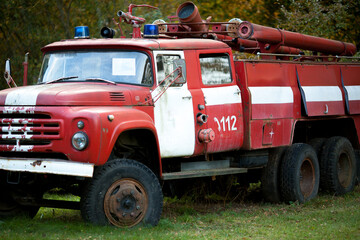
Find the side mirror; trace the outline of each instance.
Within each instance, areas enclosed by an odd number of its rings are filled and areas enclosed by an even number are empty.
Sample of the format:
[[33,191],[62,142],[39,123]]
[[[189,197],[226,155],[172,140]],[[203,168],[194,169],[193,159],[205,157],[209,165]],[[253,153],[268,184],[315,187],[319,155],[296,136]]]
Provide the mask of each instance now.
[[14,87],[18,87],[17,86],[10,74],[11,70],[10,59],[7,59],[5,64],[5,68],[4,77],[6,81],[6,82],[8,85],[10,89],[12,84]]
[[10,59],[7,59],[5,63],[5,74],[6,74],[10,75],[11,73]]
[[173,69],[175,69],[179,68],[179,70],[174,73],[174,77],[177,78],[179,78],[173,83],[178,84],[185,84],[186,82],[186,67],[185,60],[183,59],[177,59],[173,61]]

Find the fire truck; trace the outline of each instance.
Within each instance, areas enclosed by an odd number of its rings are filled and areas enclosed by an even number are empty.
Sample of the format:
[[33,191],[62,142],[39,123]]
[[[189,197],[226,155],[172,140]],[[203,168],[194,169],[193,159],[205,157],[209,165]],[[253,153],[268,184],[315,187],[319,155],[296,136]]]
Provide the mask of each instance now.
[[[157,225],[161,216],[163,200],[161,182],[182,179],[246,173],[254,169],[261,169],[261,182],[265,200],[273,202],[306,202],[316,197],[319,190],[339,195],[352,191],[359,175],[360,97],[360,65],[355,60],[356,47],[352,44],[262,26],[235,18],[227,22],[211,22],[210,18],[203,20],[193,2],[184,2],[176,11],[177,20],[167,23],[160,19],[151,24],[145,24],[145,19],[132,15],[133,7],[150,7],[146,5],[130,5],[128,12],[118,11],[119,21],[131,24],[133,28],[132,38],[113,38],[115,31],[107,27],[102,28],[100,39],[89,38],[89,29],[84,26],[75,28],[75,39],[58,41],[43,47],[43,62],[37,84],[0,90],[0,183],[2,190],[0,198],[0,217],[22,214],[33,217],[41,207],[80,209],[84,219],[95,224],[109,224],[121,227],[132,227],[140,224]],[[53,188],[63,189],[81,197],[80,202],[74,202],[44,199],[43,194]],[[234,59],[239,52],[256,54],[252,59]],[[9,85],[14,85],[7,66],[5,76]],[[312,52],[304,56],[303,51]]]

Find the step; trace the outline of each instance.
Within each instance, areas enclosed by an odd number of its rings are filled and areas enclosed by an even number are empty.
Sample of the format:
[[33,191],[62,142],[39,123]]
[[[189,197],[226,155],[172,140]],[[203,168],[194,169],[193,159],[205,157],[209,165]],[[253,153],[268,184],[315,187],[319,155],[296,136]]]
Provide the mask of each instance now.
[[170,180],[181,179],[190,178],[203,177],[221,175],[228,175],[232,174],[245,173],[247,172],[247,168],[235,168],[231,167],[233,168],[222,168],[214,169],[194,170],[183,171],[179,172],[165,173],[162,174],[162,179],[165,180]]

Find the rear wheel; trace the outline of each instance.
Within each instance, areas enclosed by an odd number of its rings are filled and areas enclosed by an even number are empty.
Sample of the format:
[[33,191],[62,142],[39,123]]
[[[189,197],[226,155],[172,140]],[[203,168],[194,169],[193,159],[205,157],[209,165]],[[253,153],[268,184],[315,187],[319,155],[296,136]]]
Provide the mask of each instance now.
[[349,140],[343,137],[332,137],[325,142],[323,150],[320,161],[321,169],[321,187],[325,190],[331,193],[338,195],[344,194],[353,190],[355,185],[356,177],[356,162],[354,150]]
[[316,153],[314,149],[310,146],[306,144],[300,143],[296,143],[289,147],[285,153],[284,157],[281,164],[280,184],[282,196],[285,201],[292,202],[297,201],[303,203],[312,199],[316,197],[318,192],[319,186],[319,165]]
[[87,186],[87,191],[81,201],[81,209],[84,219],[96,224],[104,225],[109,224],[119,227],[132,227],[142,223],[156,226],[159,220],[162,212],[163,197],[159,181],[152,171],[144,165],[136,161],[124,159],[116,159],[107,163],[97,171],[93,179]]
[[281,147],[279,148],[271,149],[269,153],[269,157],[267,165],[263,168],[261,182],[263,196],[264,196],[265,200],[271,202],[276,203],[281,201],[281,197],[279,185],[279,173],[282,159],[286,149],[285,147]]
[[[318,159],[320,159],[322,152],[324,144],[325,143],[327,139],[325,138],[313,138],[315,139],[311,139],[308,143],[311,147],[312,146],[315,151],[317,155]],[[319,164],[321,164],[320,161]]]

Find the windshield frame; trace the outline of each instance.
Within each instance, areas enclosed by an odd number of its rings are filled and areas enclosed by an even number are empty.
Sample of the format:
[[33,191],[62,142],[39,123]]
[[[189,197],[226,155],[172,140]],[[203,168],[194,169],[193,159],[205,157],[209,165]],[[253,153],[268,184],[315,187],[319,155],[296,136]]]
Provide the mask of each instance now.
[[[51,80],[44,82],[43,79],[48,66],[46,66],[46,71],[44,68],[46,59],[48,64],[50,57],[46,58],[52,54],[81,53],[114,53],[118,52],[119,53],[138,53],[142,54],[147,58],[143,62],[142,71],[141,69],[141,74],[137,74],[133,77],[139,78],[141,81],[140,83],[134,82],[122,81],[116,80],[118,81],[110,80],[103,76],[93,77],[84,77],[72,78],[66,79],[66,76],[58,77],[61,78],[65,78],[64,80],[60,81],[53,81],[56,82],[92,82],[86,80],[93,80],[97,78],[100,79],[102,78],[110,82],[114,81],[116,85],[117,84],[123,84],[141,86],[152,87],[155,83],[154,79],[155,79],[151,54],[146,51],[137,50],[133,49],[98,49],[88,48],[84,49],[64,49],[46,52],[43,54],[43,58],[37,84],[47,84],[47,83],[51,84]],[[149,79],[152,83],[142,83],[145,78],[145,74],[148,74]],[[104,82],[103,80],[98,82]],[[140,54],[136,56],[141,56]]]

